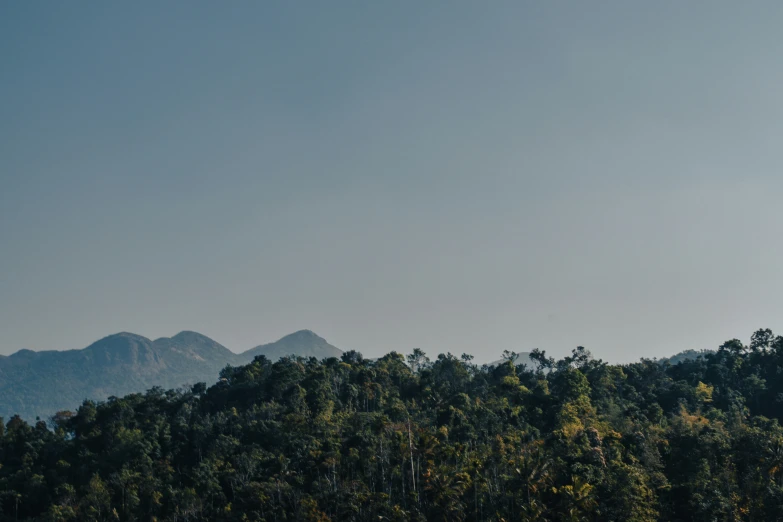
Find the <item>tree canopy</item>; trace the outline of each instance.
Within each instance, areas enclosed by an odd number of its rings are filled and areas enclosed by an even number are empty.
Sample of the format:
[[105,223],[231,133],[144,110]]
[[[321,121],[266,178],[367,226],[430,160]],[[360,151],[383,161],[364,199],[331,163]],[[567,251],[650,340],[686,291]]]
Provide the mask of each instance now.
[[155,389],[97,403],[86,400],[76,412],[61,411],[49,421],[30,424],[16,416],[0,425],[0,520],[93,521],[406,521],[761,521],[781,519],[783,503],[783,338],[759,329],[747,345],[735,339],[695,359],[672,363],[648,360],[616,366],[595,359],[581,346],[559,361],[538,350],[530,356],[536,367],[515,364],[511,353],[497,366],[476,366],[470,356],[440,355],[432,359],[419,349],[406,357],[394,352],[372,362],[355,351],[327,359],[289,357],[273,362],[261,355],[248,365],[224,368],[216,385],[198,384],[187,390]]

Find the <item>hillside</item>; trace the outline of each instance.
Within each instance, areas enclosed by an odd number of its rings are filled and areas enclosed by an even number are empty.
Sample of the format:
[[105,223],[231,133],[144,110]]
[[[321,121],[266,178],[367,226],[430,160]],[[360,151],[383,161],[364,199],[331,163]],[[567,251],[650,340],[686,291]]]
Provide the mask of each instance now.
[[301,330],[292,334],[286,336],[275,342],[257,346],[241,354],[240,358],[246,362],[250,362],[256,356],[263,355],[271,361],[275,361],[281,357],[292,354],[294,354],[305,357],[315,357],[319,359],[331,357],[340,357],[343,351],[333,346],[310,330]]
[[108,336],[80,350],[34,352],[26,349],[0,359],[0,416],[7,418],[16,413],[27,419],[45,418],[62,409],[73,409],[85,399],[103,400],[109,397],[144,391],[156,386],[168,389],[199,382],[215,383],[221,369],[228,365],[235,366],[248,363],[257,355],[264,354],[272,361],[289,354],[320,358],[339,356],[342,352],[308,329],[288,335],[273,343],[262,345],[239,354],[235,353],[213,340],[196,332],[184,331],[170,338],[164,337],[153,341],[140,335],[124,332]]
[[670,357],[664,357],[657,360],[661,363],[668,363],[674,365],[683,362],[694,360],[705,356],[714,352],[711,350],[699,350],[699,351],[691,349],[676,354]]
[[[100,404],[86,403],[73,415],[60,415],[50,427],[11,418],[0,437],[0,520],[241,521],[251,520],[344,521],[528,521],[743,522],[780,520],[783,509],[783,403],[783,338],[764,331],[754,336],[749,347],[733,339],[716,350],[671,366],[652,360],[617,366],[593,359],[588,351],[578,348],[543,372],[508,363],[480,366],[446,354],[411,368],[400,353],[369,361],[356,352],[314,363],[259,358],[247,365],[224,370],[222,380],[211,388],[129,395]],[[117,357],[154,367],[142,340],[134,338],[117,350]]]

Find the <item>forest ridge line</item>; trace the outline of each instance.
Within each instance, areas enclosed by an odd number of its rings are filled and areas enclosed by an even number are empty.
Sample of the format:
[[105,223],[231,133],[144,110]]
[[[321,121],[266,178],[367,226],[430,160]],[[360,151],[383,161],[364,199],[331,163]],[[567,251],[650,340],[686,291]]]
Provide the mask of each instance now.
[[393,352],[373,361],[354,351],[322,359],[289,356],[273,361],[261,354],[245,365],[222,369],[218,383],[168,391],[158,388],[100,402],[86,400],[74,411],[60,411],[50,420],[29,424],[16,415],[0,426],[0,520],[242,521],[246,520],[447,521],[652,521],[781,520],[783,497],[783,337],[759,329],[748,346],[733,338],[712,351],[676,364],[647,360],[617,366],[596,359],[581,346],[557,361],[539,350],[531,354],[535,365],[514,365],[512,353],[498,366],[475,366],[469,356],[442,354],[432,359],[419,350],[406,356]]

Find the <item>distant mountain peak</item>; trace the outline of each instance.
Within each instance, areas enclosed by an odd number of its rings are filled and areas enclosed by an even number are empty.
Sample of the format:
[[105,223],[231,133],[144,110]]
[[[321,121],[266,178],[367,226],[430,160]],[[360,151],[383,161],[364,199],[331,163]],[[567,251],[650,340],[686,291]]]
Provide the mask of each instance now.
[[287,335],[283,337],[278,341],[299,339],[304,340],[316,340],[325,341],[324,337],[321,337],[311,330],[307,329],[302,329]]
[[230,364],[234,366],[251,362],[258,354],[274,361],[286,356],[314,357],[320,359],[340,356],[343,352],[312,331],[304,329],[285,336],[275,342],[258,346],[241,354],[236,354],[210,338],[194,331],[183,330],[172,337],[162,337],[152,341],[146,337],[125,331],[106,336],[83,349],[59,351],[40,351],[22,350],[7,357],[0,357],[0,416],[7,418],[15,412],[26,418],[50,415],[59,410],[77,408],[85,398],[97,400],[143,391],[155,386],[174,388],[199,382],[215,383],[221,369]]
[[17,358],[22,357],[27,357],[36,356],[38,352],[28,349],[21,349],[9,355],[9,357],[15,357]]
[[251,360],[254,356],[263,355],[269,359],[275,361],[281,357],[292,355],[297,355],[305,357],[315,357],[319,359],[334,357],[338,357],[344,352],[330,344],[324,339],[311,330],[307,329],[303,329],[287,335],[274,342],[260,345],[248,350],[241,355]]
[[92,344],[94,344],[106,340],[110,339],[125,338],[140,341],[151,342],[149,338],[131,332],[123,331],[113,334],[109,335]]
[[144,336],[128,332],[120,332],[118,333],[109,335],[89,345],[85,350],[90,352],[97,351],[108,351],[123,350],[132,345],[138,345],[147,346],[151,345],[152,341]]
[[153,344],[161,353],[168,352],[175,352],[187,358],[203,362],[208,361],[216,362],[223,361],[228,364],[235,355],[235,354],[222,345],[210,338],[197,332],[191,331],[183,331],[170,338],[160,338],[155,340]]
[[200,333],[194,331],[184,330],[171,337],[171,340],[174,340],[182,342],[204,342],[215,343],[215,341],[208,337]]

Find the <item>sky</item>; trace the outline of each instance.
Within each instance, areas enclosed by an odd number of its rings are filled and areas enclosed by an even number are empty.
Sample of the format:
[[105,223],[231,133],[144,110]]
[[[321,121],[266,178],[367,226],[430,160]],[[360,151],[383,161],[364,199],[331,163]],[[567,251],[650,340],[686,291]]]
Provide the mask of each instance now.
[[758,327],[782,332],[783,126],[783,3],[776,1],[541,2],[503,1],[170,2],[0,2],[0,351],[82,348],[105,335],[126,330],[154,338],[194,329],[238,352],[307,327],[343,349],[356,349],[369,356],[421,347],[427,354],[468,352],[481,362],[497,359],[502,351],[539,348],[559,357],[581,344],[606,361],[624,362],[716,346],[734,336],[746,341]]

